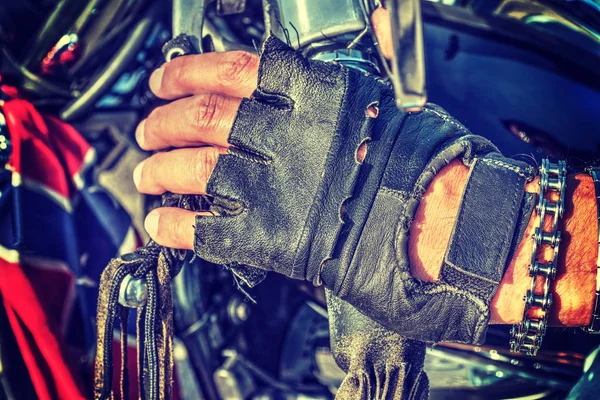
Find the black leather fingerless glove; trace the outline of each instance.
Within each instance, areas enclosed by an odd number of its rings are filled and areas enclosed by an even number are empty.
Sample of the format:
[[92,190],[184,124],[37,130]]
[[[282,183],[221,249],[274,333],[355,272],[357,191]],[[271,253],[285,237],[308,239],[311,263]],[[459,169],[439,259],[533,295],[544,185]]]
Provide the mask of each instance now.
[[[343,203],[354,195],[363,165],[356,162],[356,150],[364,140],[378,144],[368,148],[368,156],[385,162],[389,156],[396,134],[373,137],[379,125],[399,126],[404,116],[393,109],[393,93],[383,84],[337,65],[309,61],[272,36],[265,42],[260,64],[258,88],[252,98],[243,100],[229,138],[232,147],[226,155],[221,155],[208,183],[208,194],[215,196],[214,210],[222,216],[215,218],[197,218],[196,253],[214,262],[223,263],[230,260],[282,273],[293,278],[317,281],[325,261],[332,258],[344,222]],[[366,117],[366,109],[371,103],[394,111],[376,119]]]
[[[523,186],[534,170],[526,164],[503,158],[488,140],[471,134],[439,108],[428,105],[421,113],[405,114],[396,108],[392,88],[381,81],[335,64],[308,60],[272,36],[263,44],[257,90],[250,99],[243,100],[229,138],[232,146],[226,155],[221,155],[208,184],[208,194],[214,196],[213,210],[218,216],[197,218],[195,252],[201,257],[218,264],[241,264],[279,272],[290,277],[325,284],[332,292],[381,324],[408,337],[420,340],[478,342],[483,340],[489,317],[489,303],[501,278],[527,204],[523,197]],[[410,275],[407,246],[409,229],[420,199],[436,173],[457,156],[472,169],[461,212],[439,282],[425,284]],[[367,147],[366,157],[359,163],[357,150],[364,142]],[[495,221],[492,228],[486,226],[491,218]]]

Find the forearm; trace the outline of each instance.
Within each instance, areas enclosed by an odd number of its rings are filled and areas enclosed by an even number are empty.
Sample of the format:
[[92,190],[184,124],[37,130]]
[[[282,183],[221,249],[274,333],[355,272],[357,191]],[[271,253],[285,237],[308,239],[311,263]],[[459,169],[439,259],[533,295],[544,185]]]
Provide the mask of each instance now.
[[[568,177],[563,228],[557,275],[555,282],[554,297],[550,320],[552,324],[571,326],[587,325],[590,321],[595,287],[597,244],[596,204],[593,185],[590,177],[583,174]],[[458,161],[454,161],[437,175],[429,187],[419,207],[412,226],[409,247],[411,270],[414,276],[425,281],[434,281],[438,279],[439,273],[460,205],[464,187],[467,181],[469,169]],[[522,241],[517,248],[491,304],[491,323],[518,323],[522,318],[524,302],[523,298],[531,282],[528,271],[533,243],[532,235],[539,223],[539,218],[534,211]],[[527,186],[527,191],[537,193],[540,189],[536,180]],[[539,253],[546,258],[550,255]]]

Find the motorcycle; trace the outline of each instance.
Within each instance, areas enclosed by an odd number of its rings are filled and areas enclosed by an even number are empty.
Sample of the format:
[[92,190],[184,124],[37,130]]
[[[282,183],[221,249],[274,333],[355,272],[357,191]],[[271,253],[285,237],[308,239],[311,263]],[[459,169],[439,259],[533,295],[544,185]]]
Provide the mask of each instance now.
[[[339,63],[389,80],[394,86],[400,108],[418,108],[425,100],[441,105],[474,133],[487,137],[507,156],[539,159],[546,155],[583,163],[600,157],[600,6],[594,1],[391,1],[396,57],[388,61],[383,57],[372,32],[369,15],[381,3],[373,0],[180,0],[153,2],[141,0],[39,1],[5,0],[0,6],[1,83],[0,160],[6,166],[0,174],[0,204],[1,210],[0,259],[4,272],[0,284],[0,399],[90,398],[99,274],[111,257],[131,251],[148,240],[143,227],[143,215],[159,204],[159,199],[138,194],[131,180],[132,168],[147,155],[135,145],[133,136],[136,124],[161,102],[148,90],[148,75],[165,60],[161,48],[171,38],[184,32],[198,38],[194,45],[199,52],[238,50],[254,51],[270,31],[309,58]],[[250,285],[225,267],[198,260],[186,262],[173,282],[175,383],[174,399],[332,399],[346,374],[337,364],[331,339],[327,294],[320,288],[272,274],[259,284]],[[537,358],[510,353],[508,326],[490,326],[485,347],[443,342],[427,346],[425,364],[432,398],[563,398],[583,373],[586,356],[600,343],[598,339],[575,329],[551,329]],[[125,352],[131,370],[135,371],[136,344],[130,335],[126,347],[117,347],[116,365]],[[138,397],[136,385],[129,385],[130,397]],[[133,336],[135,323],[121,329]]]

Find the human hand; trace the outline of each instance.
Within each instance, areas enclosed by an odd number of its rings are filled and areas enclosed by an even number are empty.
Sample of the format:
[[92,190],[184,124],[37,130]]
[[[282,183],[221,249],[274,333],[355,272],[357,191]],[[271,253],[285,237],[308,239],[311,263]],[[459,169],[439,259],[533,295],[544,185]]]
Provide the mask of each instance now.
[[[232,51],[221,53],[208,53],[177,58],[155,70],[150,78],[150,88],[157,97],[173,102],[155,109],[145,120],[141,121],[136,130],[136,139],[142,149],[150,151],[175,149],[170,151],[156,154],[138,165],[134,172],[134,182],[141,193],[160,195],[167,191],[183,194],[205,194],[207,182],[216,163],[219,154],[223,154],[230,145],[227,139],[242,98],[249,97],[256,88],[258,73],[258,55],[241,51]],[[196,215],[207,215],[174,208],[162,208],[152,212],[146,217],[145,228],[155,242],[168,247],[186,249],[193,249],[193,227]],[[383,54],[389,59],[392,54],[390,17],[389,10],[379,7],[371,15],[371,22]],[[362,146],[357,155],[358,160],[364,159],[366,147]]]
[[[173,248],[192,249],[200,256],[217,263],[240,263],[272,270],[276,264],[279,272],[299,278],[314,278],[321,262],[333,244],[343,222],[339,216],[343,201],[350,197],[366,152],[366,141],[380,107],[382,111],[377,121],[382,127],[400,118],[388,87],[372,78],[334,64],[309,61],[275,38],[270,38],[264,45],[260,79],[257,56],[246,53],[217,53],[182,57],[167,64],[151,76],[150,87],[159,97],[174,101],[155,110],[137,129],[136,137],[141,147],[147,150],[175,149],[153,155],[137,167],[134,173],[134,181],[141,192],[152,194],[168,192],[183,194],[206,194],[215,198],[209,214],[170,208],[160,208],[150,213],[146,220],[147,231],[157,244]],[[304,276],[308,253],[297,259],[299,242],[305,241],[302,246],[310,246],[302,232],[308,229],[326,231],[319,237],[327,240],[311,274]],[[382,160],[389,151],[395,131],[381,142]],[[326,218],[309,214],[311,207],[327,206]],[[323,199],[320,190],[332,184],[339,185]],[[248,248],[262,253],[259,259],[248,254]],[[233,218],[230,206],[237,207],[237,218]],[[379,144],[370,150],[374,157],[379,151]]]
[[[155,71],[150,78],[150,88],[157,97],[173,102],[154,109],[148,117],[139,124],[136,130],[136,140],[142,149],[150,151],[171,149],[153,155],[138,165],[134,172],[134,181],[139,191],[148,194],[159,195],[167,191],[183,194],[206,194],[207,182],[215,166],[219,154],[224,154],[230,145],[227,140],[242,98],[249,97],[256,87],[258,71],[258,56],[247,52],[236,51],[221,53],[209,53],[176,58]],[[196,215],[211,215],[175,208],[162,207],[151,212],[146,218],[145,227],[152,239],[160,245],[174,248],[194,249],[194,227]]]

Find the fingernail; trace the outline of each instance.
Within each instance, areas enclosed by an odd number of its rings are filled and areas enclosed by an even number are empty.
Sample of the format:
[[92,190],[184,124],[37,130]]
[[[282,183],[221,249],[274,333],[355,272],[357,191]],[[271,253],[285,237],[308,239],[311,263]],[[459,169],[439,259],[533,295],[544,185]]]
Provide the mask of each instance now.
[[164,67],[160,67],[160,68],[154,71],[153,72],[150,77],[149,82],[149,86],[151,90],[153,93],[158,95],[158,91],[159,91],[161,86],[163,74],[164,72]]
[[152,238],[156,238],[156,237],[158,230],[158,226],[160,215],[159,211],[153,210],[148,215],[145,220],[145,221],[144,225],[147,232]]
[[140,148],[144,149],[144,131],[145,127],[146,119],[143,119],[138,125],[135,132],[135,137],[137,142],[140,147]]
[[139,188],[140,183],[141,181],[143,166],[147,160],[143,160],[145,161],[140,162],[135,168],[133,172],[133,180],[135,185]]

